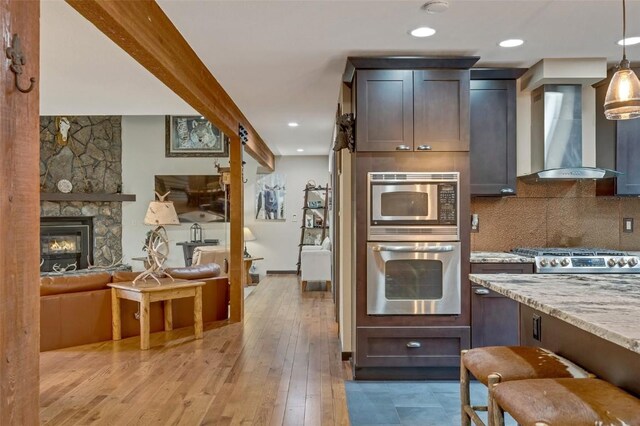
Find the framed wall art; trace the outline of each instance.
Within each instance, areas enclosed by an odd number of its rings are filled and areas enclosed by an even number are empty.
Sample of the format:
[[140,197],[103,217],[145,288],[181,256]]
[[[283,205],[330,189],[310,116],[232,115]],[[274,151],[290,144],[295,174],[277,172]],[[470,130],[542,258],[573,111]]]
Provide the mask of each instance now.
[[255,206],[256,210],[255,219],[267,221],[285,221],[285,206],[286,184],[286,176],[278,173],[272,173],[264,175],[258,175],[256,183],[256,202]]
[[165,151],[166,157],[229,157],[228,144],[228,139],[221,131],[205,118],[200,116],[166,116],[166,130]]

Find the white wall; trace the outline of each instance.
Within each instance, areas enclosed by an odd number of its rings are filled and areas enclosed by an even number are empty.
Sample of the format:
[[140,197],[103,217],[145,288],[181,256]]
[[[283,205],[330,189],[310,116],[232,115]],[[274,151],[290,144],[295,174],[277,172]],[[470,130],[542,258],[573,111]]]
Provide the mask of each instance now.
[[285,221],[255,221],[255,187],[258,163],[246,154],[245,177],[247,181],[245,185],[245,226],[250,228],[257,240],[247,242],[247,248],[252,257],[264,257],[264,260],[254,263],[258,273],[262,276],[269,270],[296,270],[300,237],[305,184],[310,180],[314,180],[318,185],[325,186],[329,181],[329,168],[327,156],[285,156],[276,158],[276,173],[286,174]]
[[[149,203],[154,197],[154,175],[189,174],[217,174],[214,164],[215,158],[165,158],[165,116],[122,116],[122,154],[123,192],[136,195],[136,202],[124,202],[122,211],[123,233],[122,237],[124,262],[132,265],[135,270],[141,270],[142,266],[141,262],[131,260],[132,257],[144,256],[142,249],[145,236],[150,227],[143,224],[143,220]],[[166,227],[171,245],[167,266],[184,266],[182,247],[174,245],[177,242],[189,240],[190,223]],[[220,223],[215,224],[202,224],[204,238],[219,238],[222,245],[228,243],[228,226]],[[228,158],[219,158],[221,165],[228,165]]]
[[[123,193],[136,194],[136,202],[123,202],[123,254],[125,263],[130,263],[136,271],[142,267],[141,263],[130,259],[144,255],[142,248],[145,235],[150,228],[142,223],[148,204],[154,197],[154,176],[166,174],[217,174],[214,164],[215,158],[165,158],[165,116],[122,116],[122,151]],[[264,261],[255,262],[258,273],[264,275],[267,270],[296,270],[304,194],[303,190],[308,180],[312,179],[324,186],[329,180],[327,156],[296,156],[276,158],[276,171],[286,175],[287,190],[286,197],[286,222],[267,222],[255,220],[255,186],[258,163],[245,153],[245,180],[245,223],[256,236],[256,241],[247,242],[248,251],[255,257],[264,257]],[[175,245],[176,242],[189,240],[190,223],[166,227],[172,246],[167,266],[184,266],[184,261],[181,247]],[[223,245],[228,245],[228,225],[217,223],[213,224],[202,224],[205,238],[218,238]],[[228,158],[220,158],[220,164],[228,166]]]

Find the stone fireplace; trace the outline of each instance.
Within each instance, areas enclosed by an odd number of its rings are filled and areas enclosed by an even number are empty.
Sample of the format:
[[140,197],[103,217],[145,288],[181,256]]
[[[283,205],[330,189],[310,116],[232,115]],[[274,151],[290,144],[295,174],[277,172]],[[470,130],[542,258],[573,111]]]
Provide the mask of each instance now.
[[[40,173],[42,200],[40,204],[41,224],[46,226],[50,223],[75,221],[87,223],[91,231],[88,236],[82,234],[77,237],[84,243],[88,240],[88,251],[74,254],[74,259],[79,258],[78,269],[88,266],[87,255],[92,258],[92,264],[99,266],[108,266],[122,258],[122,202],[114,200],[121,191],[122,185],[121,152],[121,116],[67,116],[70,125],[67,142],[61,143],[56,139],[56,117],[42,116],[40,120]],[[57,183],[63,179],[70,181],[73,186],[70,194],[61,194],[57,187]],[[71,249],[66,253],[56,253],[69,261],[72,257]],[[43,263],[42,271],[46,270]]]
[[85,269],[93,262],[93,217],[42,217],[40,229],[41,267],[41,272],[52,272],[57,268],[68,268]]

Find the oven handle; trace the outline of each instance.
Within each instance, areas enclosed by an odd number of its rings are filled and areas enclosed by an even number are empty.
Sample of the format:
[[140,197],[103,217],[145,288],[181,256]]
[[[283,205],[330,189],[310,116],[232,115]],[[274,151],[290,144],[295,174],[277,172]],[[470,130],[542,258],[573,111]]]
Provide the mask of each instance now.
[[455,250],[454,246],[449,245],[439,246],[427,246],[429,245],[411,247],[403,246],[378,245],[373,247],[373,251],[377,252],[381,252],[385,251],[390,252],[418,253],[434,253],[451,252]]

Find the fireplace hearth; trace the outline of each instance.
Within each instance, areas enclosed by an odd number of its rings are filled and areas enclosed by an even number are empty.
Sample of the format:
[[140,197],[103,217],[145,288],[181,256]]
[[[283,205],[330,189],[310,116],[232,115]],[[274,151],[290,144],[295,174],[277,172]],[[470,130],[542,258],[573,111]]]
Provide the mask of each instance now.
[[86,269],[93,260],[93,217],[41,217],[40,239],[41,257],[41,272],[48,272],[71,267],[75,264],[75,269]]

